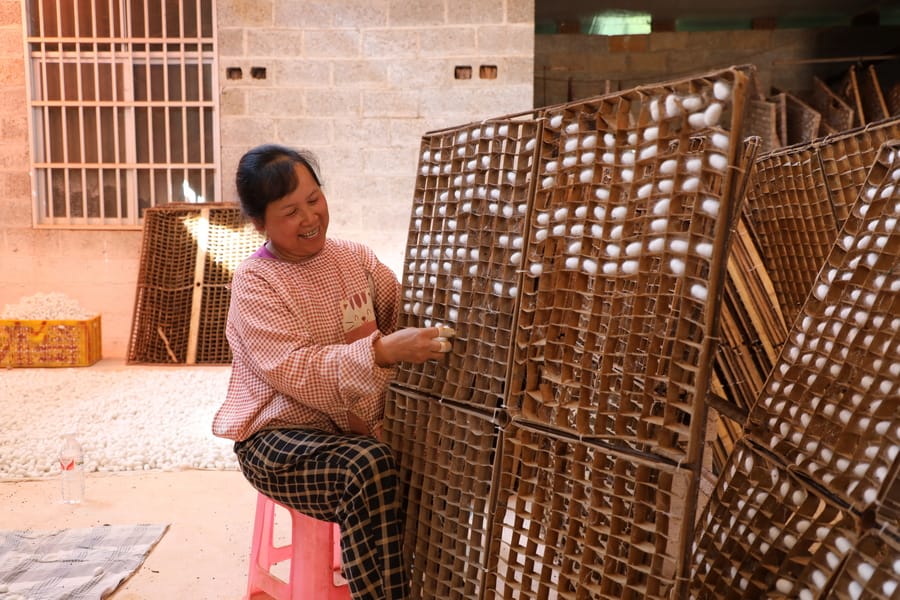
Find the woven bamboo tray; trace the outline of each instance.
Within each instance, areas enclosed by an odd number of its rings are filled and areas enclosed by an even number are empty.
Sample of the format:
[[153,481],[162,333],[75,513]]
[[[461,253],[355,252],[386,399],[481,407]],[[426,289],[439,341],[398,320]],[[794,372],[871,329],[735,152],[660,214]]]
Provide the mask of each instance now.
[[407,260],[403,276],[403,310],[400,317],[400,326],[450,325],[456,332],[447,360],[442,364],[400,365],[397,383],[433,395],[493,410],[505,402],[512,344],[518,307],[527,220],[532,194],[533,173],[540,123],[531,118],[502,118],[428,134],[422,139],[418,173],[407,245]]
[[[698,600],[741,598],[822,598],[828,580],[857,542],[857,520],[837,503],[820,493],[746,441],[741,441],[735,448],[700,519],[691,558],[690,597]],[[801,594],[801,588],[812,586],[812,595]]]
[[[900,188],[894,184],[900,177],[900,141],[883,146],[843,228],[812,285],[812,290],[790,333],[778,363],[750,415],[747,433],[766,445],[796,469],[860,512],[884,503],[896,477],[900,438],[900,297]],[[900,518],[896,499],[890,499],[887,518]]]
[[225,335],[225,323],[230,297],[229,286],[233,272],[241,261],[252,253],[265,241],[242,216],[237,204],[173,204],[147,209],[144,214],[144,231],[131,333],[127,357],[128,364],[228,364],[231,360],[231,353]]
[[687,457],[697,394],[705,395],[727,250],[737,148],[732,133],[739,131],[748,76],[741,69],[730,70],[550,108],[545,111],[534,203],[531,211],[510,395],[510,411],[523,419],[580,435],[602,438],[678,460]]
[[900,136],[900,119],[892,119],[807,144],[783,149],[759,157],[751,174],[744,210],[750,232],[754,236],[785,318],[790,323],[795,319],[812,286],[814,276],[821,266],[849,212],[849,208],[856,199],[880,145],[890,139]]
[[495,474],[495,458],[501,451],[502,413],[487,415],[392,385],[386,400],[384,438],[394,449],[406,488],[407,514],[404,554],[411,571],[412,597],[467,600],[480,597],[488,564],[488,539]]
[[490,555],[493,561],[486,580],[486,599],[590,598],[594,599],[663,598],[671,591],[680,551],[679,534],[689,473],[669,464],[640,458],[597,445],[529,427],[514,421],[507,430],[501,460],[502,470],[494,512]]

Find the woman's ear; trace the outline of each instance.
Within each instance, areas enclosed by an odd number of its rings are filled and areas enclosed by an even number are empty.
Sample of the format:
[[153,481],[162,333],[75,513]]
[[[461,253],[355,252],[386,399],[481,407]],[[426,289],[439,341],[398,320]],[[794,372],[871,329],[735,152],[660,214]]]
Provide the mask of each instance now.
[[264,221],[259,218],[252,218],[250,219],[253,224],[255,229],[260,233],[264,235],[266,234]]

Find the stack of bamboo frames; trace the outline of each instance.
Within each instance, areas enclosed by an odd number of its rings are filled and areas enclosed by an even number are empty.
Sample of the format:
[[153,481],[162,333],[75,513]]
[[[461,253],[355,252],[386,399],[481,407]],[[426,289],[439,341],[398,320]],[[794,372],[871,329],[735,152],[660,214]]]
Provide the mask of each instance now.
[[[746,478],[769,458],[745,460],[754,449],[740,435],[768,375],[777,364],[798,306],[786,304],[776,281],[792,271],[802,287],[809,274],[772,259],[760,210],[765,169],[753,170],[756,146],[738,144],[750,69],[737,68],[427,134],[423,139],[403,280],[404,325],[451,324],[459,334],[447,363],[402,367],[386,404],[386,435],[397,451],[408,492],[407,554],[412,568],[414,598],[650,598],[704,596],[723,582],[735,592],[787,589],[785,578],[733,576],[725,565],[748,570],[731,556],[707,567],[700,587],[696,541],[703,543],[721,513],[717,496],[703,521],[693,518],[704,507],[699,485],[716,462],[724,482],[749,464]],[[866,176],[865,165],[893,126],[889,122],[815,145],[808,168],[820,176],[796,179],[825,189],[837,215],[846,214]],[[850,577],[850,565],[870,564],[873,553],[897,548],[896,539],[875,534],[862,536],[840,577]],[[796,243],[793,252],[822,260],[834,238],[819,229]],[[826,496],[803,508],[822,518],[844,514],[841,502]],[[718,444],[709,449],[708,405],[720,412]],[[785,471],[782,485],[816,498]],[[786,531],[805,520],[782,509]],[[774,555],[759,560],[769,574],[777,571]],[[770,191],[769,201],[784,203],[783,190]],[[703,210],[721,211],[705,223]]]

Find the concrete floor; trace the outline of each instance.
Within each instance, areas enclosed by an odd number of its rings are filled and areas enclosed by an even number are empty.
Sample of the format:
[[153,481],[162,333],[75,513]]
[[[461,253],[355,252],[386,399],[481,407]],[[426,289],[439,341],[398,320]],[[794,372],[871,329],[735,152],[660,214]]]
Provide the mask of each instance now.
[[74,527],[89,527],[107,524],[169,523],[169,528],[141,566],[110,598],[114,600],[155,600],[163,598],[174,600],[241,600],[246,588],[246,575],[256,498],[256,493],[237,471],[192,471],[109,474],[87,474],[85,500],[81,505],[65,505],[60,500],[59,480],[55,479],[16,481],[0,481],[0,529],[50,530]]

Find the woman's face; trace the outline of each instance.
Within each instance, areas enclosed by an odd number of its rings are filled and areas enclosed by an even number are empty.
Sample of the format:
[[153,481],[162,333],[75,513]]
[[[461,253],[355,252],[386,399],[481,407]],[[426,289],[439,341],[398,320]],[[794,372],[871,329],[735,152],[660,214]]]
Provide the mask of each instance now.
[[318,253],[324,246],[329,219],[327,201],[323,192],[307,168],[302,165],[295,165],[298,184],[293,192],[267,205],[263,225],[275,253],[281,258],[288,260],[301,260],[309,258]]

